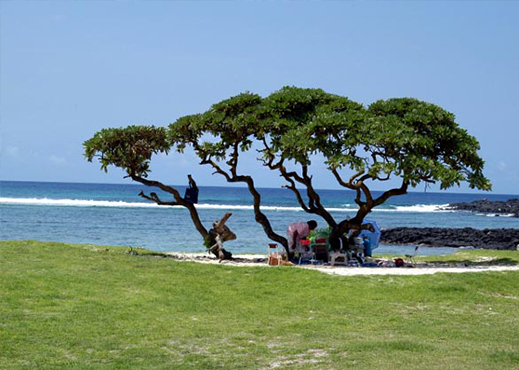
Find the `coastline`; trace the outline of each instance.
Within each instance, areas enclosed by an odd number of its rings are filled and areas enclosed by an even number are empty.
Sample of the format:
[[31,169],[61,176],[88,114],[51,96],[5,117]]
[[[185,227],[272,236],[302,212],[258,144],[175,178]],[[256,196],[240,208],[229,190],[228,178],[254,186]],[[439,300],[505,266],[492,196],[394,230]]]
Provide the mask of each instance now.
[[443,247],[466,248],[490,249],[505,250],[519,250],[519,229],[506,228],[494,229],[454,228],[426,227],[422,228],[404,227],[396,227],[398,228],[382,229],[381,242],[385,244],[408,245],[417,245],[427,247]]
[[[191,221],[184,210],[157,206],[139,201],[137,194],[141,187],[135,184],[120,185],[102,184],[52,183],[11,183],[2,182],[2,199],[0,218],[2,223],[1,238],[5,240],[56,240],[66,243],[86,243],[141,247],[159,251],[199,251],[204,249],[199,235],[195,232]],[[485,196],[491,201],[505,201],[515,196],[488,194],[483,195],[411,192],[401,197],[395,197],[382,208],[371,213],[369,219],[376,221],[380,228],[386,230],[397,227],[473,228],[477,230],[502,228],[519,229],[519,218],[484,215],[467,211],[437,211],[438,207],[457,202],[469,202]],[[223,212],[233,210],[229,225],[239,238],[228,249],[240,253],[263,253],[269,241],[259,224],[255,222],[250,207],[250,196],[247,190],[231,187],[214,188],[202,186],[200,212],[208,223],[220,218]],[[284,236],[287,224],[312,218],[298,208],[291,194],[287,194],[286,189],[266,189],[262,197],[265,207],[265,211],[277,233]],[[447,236],[446,229],[441,229],[438,234],[444,238],[431,243],[431,237],[412,238],[381,241],[392,253],[401,247],[400,254],[411,254],[415,245],[432,246],[474,247],[506,249],[514,249],[513,239],[508,245],[496,245],[486,234],[482,245],[470,240],[459,243],[462,228]],[[341,191],[327,190],[322,194],[327,206],[337,210],[333,217],[341,219],[353,216],[348,194]],[[424,253],[439,254],[431,248],[427,251],[423,248]],[[319,227],[326,225],[318,219]],[[483,241],[483,236],[475,238]]]
[[450,204],[443,209],[447,210],[464,211],[469,211],[474,213],[491,214],[498,216],[512,217],[519,218],[519,198],[514,198],[503,201],[496,201],[498,200],[491,201],[486,198],[485,199],[468,202],[459,202]]

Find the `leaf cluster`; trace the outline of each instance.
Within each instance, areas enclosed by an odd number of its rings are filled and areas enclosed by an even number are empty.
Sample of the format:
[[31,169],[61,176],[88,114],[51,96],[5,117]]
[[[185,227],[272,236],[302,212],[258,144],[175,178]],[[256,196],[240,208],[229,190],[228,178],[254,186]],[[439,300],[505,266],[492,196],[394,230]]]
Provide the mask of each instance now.
[[480,158],[477,152],[480,148],[479,142],[456,123],[454,115],[435,105],[410,98],[399,98],[378,101],[370,105],[367,112],[370,118],[366,127],[368,136],[367,145],[367,151],[379,160],[373,165],[375,172],[382,171],[391,172],[416,186],[420,181],[431,182],[439,182],[442,189],[446,189],[455,185],[459,185],[461,181],[467,181],[470,187],[485,190],[490,190],[490,183],[483,174],[484,161]]
[[[218,160],[223,160],[227,158],[229,149],[235,152],[249,150],[252,144],[253,138],[261,136],[258,125],[258,114],[262,99],[257,95],[246,92],[222,101],[212,106],[210,110],[204,113],[182,117],[169,125],[169,140],[177,146],[177,150],[182,152],[188,144],[193,146],[200,159],[214,158]],[[202,141],[201,138],[208,135],[212,137],[211,141]]]
[[166,128],[161,127],[147,126],[129,126],[125,128],[112,128],[104,129],[97,133],[83,144],[85,150],[84,155],[89,162],[92,162],[94,158],[98,158],[102,169],[107,173],[108,166],[112,165],[123,169],[128,175],[133,176],[147,177],[150,170],[150,162],[153,154],[162,153],[168,153],[171,147]]

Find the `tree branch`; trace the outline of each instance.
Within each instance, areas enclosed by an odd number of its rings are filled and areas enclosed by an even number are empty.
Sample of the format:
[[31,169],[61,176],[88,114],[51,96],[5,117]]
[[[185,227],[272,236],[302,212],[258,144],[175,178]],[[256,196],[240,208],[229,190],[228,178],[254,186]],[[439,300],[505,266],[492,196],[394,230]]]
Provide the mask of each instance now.
[[312,213],[310,209],[306,204],[303,199],[301,194],[297,188],[293,179],[289,178],[286,178],[286,180],[291,185],[285,185],[286,188],[291,190],[295,195],[298,202],[300,206],[304,211],[308,213]]
[[[171,204],[167,202],[163,202],[165,204],[170,205],[179,205],[187,208],[190,214],[192,220],[197,230],[205,241],[208,235],[208,231],[203,225],[200,219],[197,211],[193,203],[184,200],[180,194],[177,189],[166,185],[160,182],[146,179],[142,177],[132,174],[129,176],[135,181],[151,187],[156,187],[164,191],[173,195],[175,202],[171,202]],[[157,195],[153,196],[154,193],[150,194],[150,196],[145,196],[143,192],[141,192],[144,197],[157,203],[162,202],[158,197]]]
[[158,197],[156,193],[152,192],[151,192],[149,196],[147,195],[142,191],[137,195],[141,196],[141,197],[154,202],[159,205],[172,206],[176,206],[181,205],[177,202],[169,201],[163,201]]
[[351,182],[354,177],[350,178],[350,182],[345,182],[340,175],[336,168],[334,168],[331,170],[336,179],[339,184],[340,185],[351,190],[356,190],[355,186],[352,185]]
[[[228,172],[221,167],[217,162],[212,159],[210,154],[202,150],[197,144],[193,144],[203,158],[201,164],[212,166],[216,173],[221,175],[230,183],[242,182],[247,184],[248,189],[253,198],[253,207],[256,221],[262,226],[266,234],[270,239],[279,243],[288,251],[288,242],[286,238],[278,234],[274,231],[270,222],[263,212],[261,212],[261,196],[255,186],[253,178],[250,176],[237,174],[238,156],[238,152],[236,149],[233,154],[233,159],[230,165],[231,170]],[[238,145],[233,148],[238,148]]]
[[[315,214],[323,218],[331,227],[335,227],[337,224],[333,217],[324,207],[321,202],[318,194],[313,187],[312,182],[312,177],[308,175],[308,165],[301,165],[302,169],[302,177],[295,171],[288,172],[282,164],[281,166],[281,160],[278,165],[273,165],[272,163],[268,163],[270,169],[274,170],[277,169],[281,175],[290,185],[286,187],[294,193],[298,202],[305,212],[312,214]],[[300,193],[295,184],[295,180],[306,187],[308,199],[309,199],[308,204],[305,203]]]
[[401,184],[400,188],[395,188],[387,191],[382,194],[381,196],[374,200],[374,203],[373,207],[375,207],[384,203],[388,199],[393,196],[406,194],[409,185],[409,181],[402,180],[402,184]]

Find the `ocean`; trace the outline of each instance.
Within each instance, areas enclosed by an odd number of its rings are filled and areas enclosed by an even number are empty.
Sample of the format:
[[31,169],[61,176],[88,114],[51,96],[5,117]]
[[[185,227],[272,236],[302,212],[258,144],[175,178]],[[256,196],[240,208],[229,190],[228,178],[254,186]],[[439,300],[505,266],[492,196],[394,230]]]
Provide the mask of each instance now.
[[[142,247],[158,251],[204,251],[202,239],[194,227],[186,208],[158,206],[137,196],[142,189],[146,192],[154,191],[167,200],[167,195],[139,184],[102,184],[0,181],[0,240],[32,240]],[[514,195],[411,192],[405,195],[394,197],[369,215],[369,220],[375,220],[380,228],[403,227],[424,227],[519,228],[519,219],[505,216],[487,215],[456,211],[441,211],[441,207],[454,202],[463,202],[486,198],[490,200],[507,200],[518,196]],[[269,241],[260,225],[255,222],[252,207],[252,198],[246,188],[230,187],[200,187],[198,209],[202,220],[207,227],[227,212],[233,213],[227,224],[237,235],[237,239],[226,243],[226,249],[234,253],[265,253]],[[285,236],[287,224],[298,221],[316,219],[319,228],[325,226],[325,222],[316,216],[307,214],[300,209],[292,193],[288,189],[261,188],[263,212],[268,216],[275,231]],[[321,190],[320,194],[323,203],[338,220],[355,215],[354,192],[345,190]],[[408,253],[413,250],[413,246],[395,246],[381,245],[374,253]],[[451,253],[454,248],[420,248],[419,254],[438,254]],[[182,193],[186,186],[177,186]]]

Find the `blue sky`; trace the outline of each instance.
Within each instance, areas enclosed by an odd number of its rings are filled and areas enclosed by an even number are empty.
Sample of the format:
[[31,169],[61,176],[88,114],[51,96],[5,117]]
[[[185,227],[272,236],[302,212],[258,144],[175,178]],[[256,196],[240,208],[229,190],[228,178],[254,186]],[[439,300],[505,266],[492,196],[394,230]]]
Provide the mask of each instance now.
[[[321,88],[331,93],[339,94],[367,105],[376,100],[397,97],[413,97],[439,105],[455,114],[459,124],[480,141],[487,175],[493,183],[495,193],[518,194],[519,185],[519,46],[519,2],[514,1],[181,1],[9,1],[0,1],[0,94],[1,104],[0,147],[0,180],[19,180],[83,182],[124,182],[121,171],[113,170],[106,174],[83,159],[82,143],[100,129],[138,124],[166,125],[184,115],[205,111],[214,103],[246,90],[265,96],[285,85]],[[156,157],[151,177],[173,184],[185,184],[187,173],[192,173],[200,185],[226,185],[210,169],[199,167],[192,153]],[[246,170],[258,176],[258,186],[280,186],[279,177],[259,169],[251,156],[245,159]],[[315,179],[319,188],[337,188],[316,160]],[[465,186],[453,191],[466,191]]]

